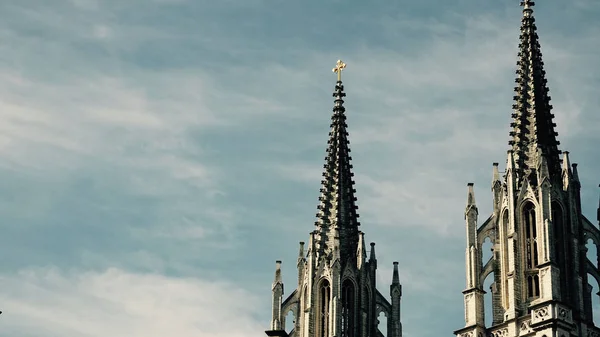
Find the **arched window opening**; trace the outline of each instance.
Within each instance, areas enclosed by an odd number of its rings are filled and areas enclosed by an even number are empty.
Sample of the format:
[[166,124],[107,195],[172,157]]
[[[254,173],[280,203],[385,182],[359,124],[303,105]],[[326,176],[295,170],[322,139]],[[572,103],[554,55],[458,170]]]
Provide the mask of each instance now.
[[378,327],[379,332],[381,332],[383,336],[387,336],[387,328],[388,324],[387,319],[388,321],[387,314],[385,311],[381,311],[378,316],[377,319],[378,319],[377,323],[378,321],[377,329]]
[[[552,202],[551,206],[552,212],[552,225],[554,230],[555,256],[557,264],[563,272],[563,275],[568,275],[568,270],[569,266],[567,266],[566,261],[568,261],[567,256],[566,241],[565,234],[569,232],[565,225],[564,217],[562,208],[558,202]],[[567,299],[570,298],[567,282],[567,277],[560,277],[561,291]]]
[[537,265],[537,233],[535,211],[533,206],[530,202],[523,208],[523,214],[525,234],[526,244],[526,269],[534,269]]
[[308,288],[306,285],[304,288],[302,300],[302,312],[305,312],[309,307],[309,303]]
[[[503,291],[502,296],[502,300],[504,308],[507,309],[509,308],[510,304],[507,294],[507,289],[509,289],[509,279],[510,278],[506,277],[502,286]],[[504,210],[502,218],[502,224],[505,235],[508,235],[509,231],[507,229],[511,227],[509,223],[509,214],[508,210]],[[508,251],[508,244],[505,239],[502,243],[504,251]],[[501,266],[502,269],[507,268],[506,261],[505,259],[504,264],[506,265]]]
[[482,257],[482,262],[483,266],[492,258],[493,254],[493,245],[492,241],[490,237],[486,237],[483,242],[482,245],[482,253],[481,251]]
[[596,243],[590,238],[586,240],[586,247],[587,251],[586,255],[589,260],[593,264],[597,266],[598,262],[598,255]]
[[310,307],[309,295],[307,286],[305,285],[302,293],[302,297],[300,299],[300,311],[297,315],[296,321],[298,321],[299,331],[296,332],[295,336],[302,336],[305,334],[304,331],[308,326],[309,322],[309,314],[307,313]]
[[349,280],[344,280],[342,287],[342,337],[354,337],[355,321],[355,288],[353,282]]
[[[366,292],[365,303],[362,304],[362,307],[367,308],[367,317],[366,317],[368,322],[372,322],[375,317],[376,313],[375,308],[376,310],[376,306],[373,302],[371,298],[371,288],[367,286],[366,288]],[[360,320],[360,315],[359,318]]]
[[318,325],[317,336],[322,337],[329,337],[329,323],[330,301],[331,293],[330,284],[327,280],[323,280],[319,287],[318,310]]
[[523,228],[525,232],[524,245],[525,243],[525,270],[527,282],[527,298],[531,299],[539,297],[539,280],[537,266],[539,264],[538,253],[537,230],[537,223],[534,205],[529,202],[523,207],[522,219],[523,221]]
[[293,311],[291,310],[289,310],[286,315],[284,319],[284,325],[283,323],[284,328],[290,335],[293,330],[294,330],[295,326],[295,316]]
[[494,280],[493,273],[490,273],[485,279],[483,283],[483,288],[486,292],[484,296],[483,304],[484,308],[484,322],[486,327],[491,327],[493,324],[493,286]]
[[531,297],[537,297],[540,295],[539,290],[539,276],[537,275],[531,275],[527,276],[527,292],[530,298]]
[[600,321],[600,297],[599,299],[600,291],[600,286],[595,278],[589,273],[587,276],[588,283],[591,287],[591,291],[589,295],[591,300],[591,315],[593,322],[596,327],[599,327]]

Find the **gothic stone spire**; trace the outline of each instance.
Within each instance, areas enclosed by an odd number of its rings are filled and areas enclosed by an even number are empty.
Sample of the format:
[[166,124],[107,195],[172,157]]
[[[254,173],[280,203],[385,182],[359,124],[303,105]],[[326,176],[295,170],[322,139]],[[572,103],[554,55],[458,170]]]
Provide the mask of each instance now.
[[551,179],[559,179],[561,172],[557,136],[551,110],[549,91],[545,74],[535,20],[533,13],[534,2],[530,0],[521,1],[523,8],[523,16],[521,22],[521,31],[516,75],[516,83],[511,127],[512,127],[510,144],[515,157],[515,167],[519,184],[537,168],[540,154],[546,158]]
[[316,223],[318,236],[318,253],[323,256],[328,256],[334,250],[334,246],[339,244],[340,255],[344,261],[345,257],[354,258],[358,247],[359,226],[353,177],[349,144],[344,103],[345,95],[340,73],[345,66],[344,62],[338,61],[337,66],[333,70],[338,73],[338,78],[333,95],[335,97],[327,150],[325,160],[322,184]]
[[[352,169],[345,112],[343,104],[345,95],[341,79],[341,72],[346,66],[339,60],[333,70],[338,74],[334,94],[334,104],[325,163],[317,216],[316,229],[311,232],[306,253],[301,242],[297,260],[298,276],[297,288],[285,299],[281,296],[283,289],[283,284],[276,281],[272,289],[272,318],[271,330],[266,331],[267,336],[288,337],[304,337],[308,336],[329,337],[336,337],[384,336],[378,318],[379,313],[383,312],[387,318],[386,337],[402,337],[402,327],[400,314],[402,290],[396,261],[390,289],[390,302],[377,288],[377,261],[375,251],[375,243],[371,243],[371,251],[367,253],[363,231],[359,231],[359,227]],[[294,318],[288,320],[290,310]]]
[[[599,280],[597,256],[587,253],[586,243],[591,239],[597,246],[600,241],[600,229],[584,216],[581,209],[580,185],[576,164],[571,165],[568,152],[563,152],[562,169],[551,108],[532,7],[532,0],[524,0],[520,39],[516,91],[510,143],[513,147],[508,152],[506,171],[502,180],[496,163],[494,163],[492,188],[493,198],[492,214],[479,224],[473,188],[469,186],[466,214],[467,233],[466,262],[466,288],[464,292],[465,327],[454,332],[459,337],[488,336],[600,336],[600,328],[594,325],[592,278]],[[492,245],[492,254],[484,259],[484,243],[489,239]],[[492,282],[489,293],[483,286],[489,278]],[[490,312],[492,316],[486,319],[486,312]]]

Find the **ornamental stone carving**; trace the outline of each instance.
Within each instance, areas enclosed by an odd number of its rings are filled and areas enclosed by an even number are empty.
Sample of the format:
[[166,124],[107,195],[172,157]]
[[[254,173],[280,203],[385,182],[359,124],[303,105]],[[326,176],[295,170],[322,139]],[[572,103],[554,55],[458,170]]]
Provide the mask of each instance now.
[[545,308],[541,308],[534,311],[533,316],[536,320],[542,320],[549,316],[549,312],[547,307],[543,307]]
[[569,323],[572,319],[571,318],[571,314],[570,310],[567,309],[559,306],[558,308],[557,306],[557,317],[562,320],[568,321]]
[[492,336],[495,337],[507,337],[508,335],[508,328],[500,328],[502,329],[495,330],[491,332]]
[[459,335],[459,337],[473,337],[473,331],[468,331],[470,332],[466,332]]
[[520,326],[520,334],[525,334],[531,332],[532,330],[530,324],[531,326],[531,320],[526,320],[522,322]]

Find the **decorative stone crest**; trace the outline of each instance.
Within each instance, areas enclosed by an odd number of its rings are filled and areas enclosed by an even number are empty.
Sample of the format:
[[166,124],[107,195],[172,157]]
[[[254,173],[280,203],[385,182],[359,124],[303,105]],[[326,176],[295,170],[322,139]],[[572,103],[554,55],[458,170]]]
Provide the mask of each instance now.
[[473,337],[473,331],[470,331],[462,333],[458,336],[461,337]]

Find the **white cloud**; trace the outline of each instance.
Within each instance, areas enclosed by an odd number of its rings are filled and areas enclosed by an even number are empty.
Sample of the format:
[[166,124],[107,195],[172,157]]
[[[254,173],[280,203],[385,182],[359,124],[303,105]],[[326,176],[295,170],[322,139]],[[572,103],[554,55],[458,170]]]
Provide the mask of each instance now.
[[170,336],[204,336],[208,337],[231,336],[237,337],[256,336],[263,333],[263,323],[256,320],[255,315],[264,309],[257,297],[233,284],[207,281],[200,279],[173,278],[157,274],[137,274],[113,268],[102,271],[67,272],[52,268],[23,269],[16,274],[4,274],[0,276],[3,286],[2,299],[2,323],[0,330],[3,335],[24,334],[67,337],[72,336],[110,336],[114,337],[137,336],[159,337]]

